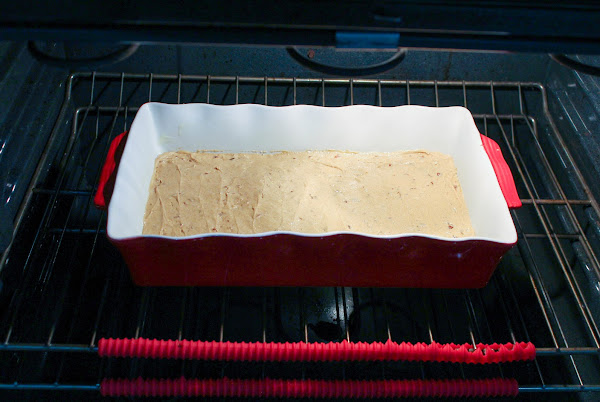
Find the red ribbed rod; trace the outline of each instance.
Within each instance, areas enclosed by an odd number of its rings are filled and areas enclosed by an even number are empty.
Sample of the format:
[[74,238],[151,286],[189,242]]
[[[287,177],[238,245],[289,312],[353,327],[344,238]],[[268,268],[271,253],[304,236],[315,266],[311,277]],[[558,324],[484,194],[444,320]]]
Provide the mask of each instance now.
[[478,344],[474,350],[471,344],[458,345],[454,344],[396,343],[391,341],[368,343],[363,342],[353,343],[345,341],[338,343],[261,343],[174,340],[126,339],[101,338],[98,345],[98,355],[105,357],[127,357],[240,361],[401,361],[446,362],[484,364],[526,360],[533,360],[535,356],[535,347],[532,343]]
[[515,396],[519,393],[517,380],[500,378],[469,380],[379,380],[371,381],[339,380],[329,381],[323,380],[237,379],[184,379],[147,379],[140,378],[132,380],[124,379],[102,379],[100,390],[103,396],[172,397],[265,397],[288,398],[371,398],[424,397],[482,397]]

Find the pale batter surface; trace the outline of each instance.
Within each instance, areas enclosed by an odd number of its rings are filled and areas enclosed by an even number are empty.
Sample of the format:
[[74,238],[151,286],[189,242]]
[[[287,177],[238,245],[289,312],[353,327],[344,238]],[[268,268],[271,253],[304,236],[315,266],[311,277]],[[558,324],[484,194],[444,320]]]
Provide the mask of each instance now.
[[345,231],[379,235],[391,235],[405,233],[420,233],[454,238],[474,235],[467,209],[452,158],[442,153],[421,151],[366,153],[328,151],[284,152],[267,154],[255,153],[220,153],[179,151],[161,154],[156,161],[145,213],[143,234],[157,234],[169,236],[185,236],[211,232],[247,234],[275,231],[289,231],[305,233],[320,233],[336,231]]

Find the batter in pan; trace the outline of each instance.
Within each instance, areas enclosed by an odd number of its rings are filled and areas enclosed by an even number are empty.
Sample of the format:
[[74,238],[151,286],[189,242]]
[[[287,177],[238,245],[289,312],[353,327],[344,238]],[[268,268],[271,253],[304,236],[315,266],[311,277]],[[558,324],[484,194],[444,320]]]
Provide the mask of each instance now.
[[180,151],[161,154],[156,160],[145,213],[143,233],[173,236],[185,236],[204,233],[225,233],[248,234],[275,231],[288,231],[306,233],[320,233],[340,231],[377,235],[392,235],[404,233],[419,233],[454,238],[474,235],[455,166],[451,157],[442,153],[419,151],[363,153],[330,151],[259,153],[221,153]]

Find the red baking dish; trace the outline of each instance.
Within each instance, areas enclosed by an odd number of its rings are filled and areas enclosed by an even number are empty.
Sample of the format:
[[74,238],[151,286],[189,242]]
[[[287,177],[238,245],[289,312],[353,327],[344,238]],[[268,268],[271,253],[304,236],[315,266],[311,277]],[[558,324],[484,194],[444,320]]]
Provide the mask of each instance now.
[[[509,210],[521,206],[511,173],[496,143],[478,132],[470,112],[462,107],[436,108],[406,106],[387,108],[364,106],[329,108],[310,106],[271,107],[258,105],[219,106],[202,104],[172,105],[149,103],[140,108],[129,133],[123,133],[114,139],[104,166],[95,200],[97,207],[108,208],[107,236],[122,253],[135,283],[142,286],[333,286],[378,287],[478,288],[485,286],[501,258],[518,241]],[[155,159],[160,153],[182,149],[192,151],[203,149],[226,152],[256,152],[330,149],[360,151],[384,151],[422,149],[447,153],[453,157],[476,236],[456,239],[410,233],[390,236],[378,236],[348,232],[305,234],[290,232],[272,232],[249,235],[209,233],[180,238],[142,234],[143,216]]]

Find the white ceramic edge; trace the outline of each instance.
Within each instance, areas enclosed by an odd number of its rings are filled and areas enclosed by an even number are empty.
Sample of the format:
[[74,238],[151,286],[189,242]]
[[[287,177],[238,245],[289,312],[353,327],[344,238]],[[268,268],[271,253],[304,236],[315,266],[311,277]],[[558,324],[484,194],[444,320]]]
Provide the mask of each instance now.
[[[470,123],[478,134],[476,140],[481,147],[481,151],[485,154],[486,166],[480,166],[480,168],[487,170],[486,174],[492,173],[495,190],[502,198],[504,211],[496,211],[509,217],[512,228],[509,238],[504,240],[483,236],[473,236],[457,238],[452,238],[420,233],[405,233],[393,235],[377,235],[346,231],[341,231],[318,233],[303,233],[288,231],[273,231],[254,234],[206,233],[182,237],[177,237],[158,235],[147,235],[139,234],[128,236],[118,236],[113,234],[113,227],[117,216],[113,212],[119,203],[112,202],[125,184],[120,171],[117,175],[112,199],[108,209],[107,236],[113,240],[120,241],[137,238],[153,238],[173,240],[186,240],[209,237],[259,238],[284,234],[304,237],[317,238],[345,234],[384,239],[394,239],[408,237],[419,237],[454,242],[477,241],[487,241],[502,244],[515,244],[517,240],[517,233],[491,163],[484,150],[479,133],[471,114],[467,109],[457,106],[442,108],[436,108],[413,105],[406,105],[394,107],[388,107],[384,109],[419,108],[436,110],[443,109],[461,109],[468,112]],[[201,104],[184,104],[178,105],[150,102],[141,106],[130,128],[128,140],[123,153],[121,161],[128,161],[135,152],[129,145],[132,137],[138,135],[138,129],[143,111],[154,105],[160,105],[170,107],[177,107],[194,105],[209,108],[234,108],[238,107],[277,108],[316,108],[320,109],[324,107],[311,105],[269,106],[253,104],[223,105]],[[381,107],[369,105],[353,105],[351,106],[327,107],[327,109],[358,108],[381,109]],[[149,121],[153,119],[151,112]],[[146,187],[150,184],[148,180]],[[158,140],[155,136],[153,140]]]

